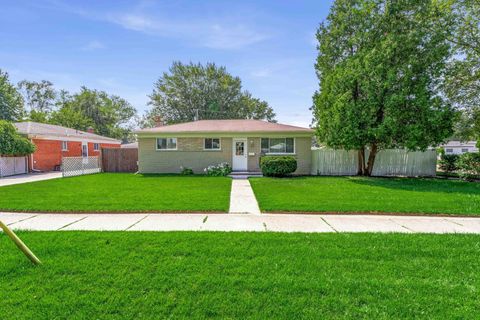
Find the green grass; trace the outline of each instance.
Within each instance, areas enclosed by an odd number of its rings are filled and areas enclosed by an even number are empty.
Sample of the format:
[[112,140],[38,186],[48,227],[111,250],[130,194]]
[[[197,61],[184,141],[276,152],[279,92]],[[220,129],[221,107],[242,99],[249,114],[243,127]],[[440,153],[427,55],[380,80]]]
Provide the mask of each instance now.
[[19,234],[43,261],[45,265],[33,267],[5,236],[0,233],[0,310],[2,319],[143,319],[182,318],[293,319],[302,318],[389,319],[393,318],[456,319],[476,318],[480,312],[480,263],[480,237],[473,235],[332,234],[229,233],[50,232],[24,232]]
[[480,215],[480,183],[435,179],[383,178],[337,177],[298,177],[294,178],[252,178],[250,181],[262,211],[273,212],[289,211],[300,212],[319,212],[410,213],[434,214],[471,215]]
[[231,179],[224,177],[157,175],[140,175],[116,173],[105,173],[68,178],[57,179],[0,187],[0,211],[78,212],[180,212],[213,211],[224,212],[228,211],[231,185]]

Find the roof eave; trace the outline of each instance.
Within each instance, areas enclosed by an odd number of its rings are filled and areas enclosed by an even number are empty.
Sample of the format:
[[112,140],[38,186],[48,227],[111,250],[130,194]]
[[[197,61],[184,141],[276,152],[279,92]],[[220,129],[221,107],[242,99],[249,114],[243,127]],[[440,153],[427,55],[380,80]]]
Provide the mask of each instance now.
[[145,138],[168,137],[233,137],[264,137],[268,136],[283,137],[310,137],[314,135],[314,130],[309,131],[227,131],[229,132],[221,131],[200,131],[178,132],[169,132],[141,131],[135,131],[139,138]]

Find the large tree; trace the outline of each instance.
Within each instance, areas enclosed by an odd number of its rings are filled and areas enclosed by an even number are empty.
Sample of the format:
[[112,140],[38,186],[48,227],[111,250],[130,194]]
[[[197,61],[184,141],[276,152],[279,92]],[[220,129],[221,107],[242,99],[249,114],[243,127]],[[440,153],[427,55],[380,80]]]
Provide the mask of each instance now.
[[13,84],[10,83],[8,73],[4,72],[0,68],[0,120],[17,121],[21,120],[24,114],[23,100],[22,97]]
[[136,109],[127,101],[115,95],[110,95],[103,91],[92,90],[85,87],[82,87],[80,92],[70,96],[67,92],[61,93],[57,101],[58,109],[52,114],[50,122],[56,124],[62,125],[81,130],[85,130],[89,127],[93,128],[97,134],[111,137],[119,139],[127,140],[132,129],[132,120],[136,114]]
[[442,19],[445,13],[433,0],[336,0],[326,21],[321,24],[317,32],[318,46],[318,58],[315,66],[321,86],[314,96],[314,114],[319,140],[327,146],[359,151],[358,174],[371,175],[378,150],[388,148],[406,148],[412,150],[422,150],[440,143],[452,134],[453,108],[438,94],[439,80],[443,74],[450,49],[447,39],[449,28],[439,28],[437,20]]
[[24,80],[19,82],[17,86],[19,90],[23,96],[24,101],[26,105],[29,109],[29,119],[33,121],[40,122],[47,122],[48,117],[51,111],[55,104],[56,92],[51,81],[43,80],[39,82],[33,81]]
[[151,126],[153,116],[159,115],[168,123],[188,122],[197,119],[250,119],[262,119],[270,121],[274,121],[275,114],[266,102],[252,97],[250,93],[242,90],[241,79],[233,76],[227,72],[225,67],[217,67],[214,63],[200,64],[183,64],[179,62],[174,62],[169,71],[164,73],[155,84],[153,92],[150,96],[150,105],[154,106],[145,116],[143,126]]
[[449,26],[453,26],[453,32],[449,39],[453,46],[455,53],[448,65],[448,71],[445,78],[444,87],[446,95],[455,106],[459,109],[461,114],[460,119],[456,126],[456,136],[464,140],[471,139],[477,139],[480,146],[480,2],[477,0],[457,0],[452,3],[446,2],[447,8],[451,10],[451,18],[449,22]]

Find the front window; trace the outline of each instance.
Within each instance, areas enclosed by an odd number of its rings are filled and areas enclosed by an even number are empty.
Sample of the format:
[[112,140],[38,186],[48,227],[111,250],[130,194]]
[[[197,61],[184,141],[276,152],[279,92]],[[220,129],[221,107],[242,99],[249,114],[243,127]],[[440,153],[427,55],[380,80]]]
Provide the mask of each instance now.
[[204,141],[204,149],[207,150],[219,150],[221,149],[220,138],[205,138]]
[[94,143],[93,147],[94,149],[94,151],[99,151],[99,143]]
[[446,152],[447,153],[453,153],[453,149],[448,149],[447,147]]
[[157,150],[176,150],[177,148],[177,138],[157,138],[156,143],[157,141]]
[[62,141],[62,151],[68,151],[68,142],[66,141]]
[[468,153],[469,152],[468,148],[462,148],[462,153]]
[[293,154],[295,151],[294,141],[295,142],[294,138],[261,138],[261,152],[264,154]]

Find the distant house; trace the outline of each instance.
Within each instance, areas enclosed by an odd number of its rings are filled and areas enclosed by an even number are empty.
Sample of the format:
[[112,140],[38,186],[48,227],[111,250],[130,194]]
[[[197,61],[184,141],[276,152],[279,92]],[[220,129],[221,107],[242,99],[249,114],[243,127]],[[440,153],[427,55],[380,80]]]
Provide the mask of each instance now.
[[260,157],[264,155],[291,155],[297,159],[298,168],[294,174],[310,174],[312,158],[311,151],[312,137],[315,133],[312,129],[257,120],[201,120],[192,122],[163,126],[161,122],[157,122],[157,127],[137,131],[138,144],[139,172],[144,173],[179,173],[182,166],[192,168],[195,173],[203,173],[204,168],[224,162],[230,163],[234,171],[251,172],[260,172]]
[[28,159],[28,163],[29,171],[49,171],[58,170],[62,162],[62,157],[66,157],[81,156],[85,157],[92,156],[99,156],[101,148],[108,147],[120,147],[121,142],[118,140],[94,134],[92,129],[86,132],[60,126],[33,122],[19,122],[14,124],[20,134],[24,135],[32,141],[36,146],[36,150]]
[[442,147],[444,148],[446,154],[459,154],[475,152],[479,152],[479,150],[476,146],[477,141],[469,141],[463,142],[455,140],[453,140],[441,146]]

